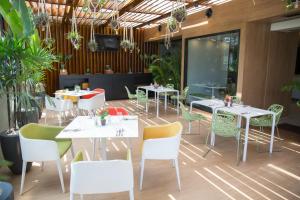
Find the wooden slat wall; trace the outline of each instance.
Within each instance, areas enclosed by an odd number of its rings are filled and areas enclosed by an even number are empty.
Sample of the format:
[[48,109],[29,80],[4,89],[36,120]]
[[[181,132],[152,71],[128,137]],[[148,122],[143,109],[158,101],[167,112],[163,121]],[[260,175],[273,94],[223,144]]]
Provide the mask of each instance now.
[[[87,45],[90,39],[90,26],[86,25],[80,26],[78,30],[83,37],[80,49],[76,51],[72,46],[70,41],[66,39],[66,35],[71,28],[70,24],[51,24],[51,32],[52,38],[56,40],[53,50],[54,54],[65,54],[63,55],[71,54],[73,55],[70,61],[65,66],[69,74],[84,74],[89,67],[92,74],[104,72],[105,65],[110,65],[115,73],[128,73],[129,69],[134,73],[144,72],[145,63],[140,58],[140,53],[154,54],[158,54],[158,43],[152,42],[144,42],[144,30],[140,29],[134,30],[134,39],[141,51],[138,54],[135,50],[133,53],[125,52],[121,49],[118,51],[97,52],[93,53],[88,50]],[[50,71],[46,73],[46,81],[45,79],[46,90],[48,94],[53,94],[54,91],[58,89],[59,65],[58,63],[54,63],[54,70]],[[95,33],[104,34],[112,34],[112,30],[107,27],[95,27]],[[40,31],[41,38],[45,38],[45,31]],[[122,38],[122,30],[119,30],[119,34]]]

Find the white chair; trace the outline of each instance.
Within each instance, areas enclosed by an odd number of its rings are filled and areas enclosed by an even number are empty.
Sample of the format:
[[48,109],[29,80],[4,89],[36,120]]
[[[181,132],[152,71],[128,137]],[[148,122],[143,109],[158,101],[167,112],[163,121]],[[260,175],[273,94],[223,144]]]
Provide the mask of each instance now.
[[78,109],[83,110],[90,112],[93,112],[100,108],[103,108],[105,105],[105,93],[100,93],[88,99],[79,99],[78,104]]
[[23,187],[24,185],[27,162],[42,162],[42,168],[43,170],[43,165],[45,161],[55,161],[57,166],[59,176],[61,184],[62,191],[65,192],[61,163],[60,162],[60,158],[64,156],[70,148],[73,158],[74,154],[72,147],[72,141],[69,139],[58,139],[54,138],[63,130],[63,127],[51,126],[44,125],[33,123],[23,126],[20,130],[20,135],[19,133],[21,149],[23,161],[22,175],[21,179],[20,196],[23,192]]
[[65,120],[66,116],[65,112],[67,111],[71,111],[73,108],[73,102],[70,100],[64,100],[48,96],[45,96],[45,110],[46,108],[45,115],[45,122],[46,124],[47,116],[47,111],[51,111],[58,112],[59,114],[60,120],[59,118],[59,123],[61,123],[62,116],[63,116]]
[[81,151],[75,157],[71,165],[70,193],[70,200],[74,200],[74,194],[80,194],[82,200],[84,194],[86,194],[114,193],[119,192],[129,191],[130,200],[134,200],[134,183],[132,162],[131,160],[130,151],[128,151],[128,156],[127,160],[115,160],[93,161],[83,161],[83,156]]
[[179,122],[175,122],[169,124],[154,126],[145,127],[144,129],[142,154],[141,163],[140,186],[140,190],[142,190],[144,167],[145,160],[149,159],[150,160],[172,160],[176,170],[177,179],[179,190],[181,190],[180,179],[179,171],[178,160],[179,147],[181,138],[182,130],[182,124]]

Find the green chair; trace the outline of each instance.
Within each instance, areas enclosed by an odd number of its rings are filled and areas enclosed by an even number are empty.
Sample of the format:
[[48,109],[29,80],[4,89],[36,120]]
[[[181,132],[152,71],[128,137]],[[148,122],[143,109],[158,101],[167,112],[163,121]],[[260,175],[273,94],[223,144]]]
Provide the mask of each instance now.
[[[265,127],[272,127],[272,123],[273,119],[272,120],[272,115],[266,115],[259,117],[251,118],[250,123],[250,125],[255,127],[259,127],[261,131]],[[270,111],[274,112],[276,116],[275,121],[275,125],[278,137],[280,138],[279,130],[278,128],[278,124],[280,120],[280,118],[284,109],[285,108],[281,105],[277,104],[273,104],[267,109]]]
[[[187,87],[189,86],[185,87],[182,94],[180,95],[179,96],[179,101],[186,103],[187,98],[189,91],[189,87]],[[172,99],[170,100],[177,101],[177,95],[172,95],[170,98]]]
[[137,95],[136,94],[132,94],[129,90],[127,86],[125,86],[125,90],[126,89],[129,100],[137,99]]
[[21,149],[23,161],[22,176],[21,181],[20,194],[22,194],[24,185],[27,162],[42,162],[42,170],[44,161],[55,161],[57,166],[58,171],[62,189],[63,193],[65,191],[61,165],[60,160],[67,152],[70,148],[73,157],[74,153],[72,147],[72,143],[71,139],[56,139],[56,137],[63,129],[63,127],[50,126],[33,123],[23,126],[20,130],[20,135],[19,133],[20,139]]
[[206,117],[202,116],[204,115],[198,114],[193,114],[188,111],[185,107],[182,102],[179,102],[180,107],[182,112],[182,116],[184,119],[185,120],[189,122],[189,133],[191,133],[191,123],[194,121],[199,121],[199,131],[200,133],[201,122],[200,124],[201,120],[206,120]]
[[143,91],[139,90],[137,90],[137,95],[136,93],[137,101],[137,107],[140,103],[145,104],[146,108],[146,112],[148,112],[148,104],[149,100],[148,98]]
[[[239,164],[241,156],[240,155],[240,138],[241,140],[240,133],[241,129],[237,127],[235,117],[231,115],[222,114],[218,113],[214,113],[212,119],[212,132],[216,135],[228,138],[231,137],[235,138],[237,142],[237,165]],[[202,156],[204,157],[210,152],[212,147],[209,145],[208,144],[208,139],[211,132],[208,133],[206,140],[206,145],[210,146],[209,147],[208,151]]]

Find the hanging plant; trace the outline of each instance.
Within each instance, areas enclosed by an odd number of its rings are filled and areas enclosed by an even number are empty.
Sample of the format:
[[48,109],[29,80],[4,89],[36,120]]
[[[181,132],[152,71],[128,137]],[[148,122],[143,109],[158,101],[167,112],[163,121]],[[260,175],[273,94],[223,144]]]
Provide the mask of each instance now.
[[172,13],[173,18],[175,18],[178,23],[181,23],[185,21],[186,20],[187,12],[185,7],[181,7],[176,9],[173,11],[173,15]]
[[79,49],[81,44],[81,40],[82,36],[80,36],[77,30],[76,18],[75,15],[76,11],[74,11],[73,14],[72,18],[71,33],[70,31],[67,35],[67,39],[70,40],[71,43],[76,50],[78,50]]
[[133,34],[133,26],[131,26],[130,29],[130,44],[128,48],[130,51],[130,53],[132,53],[135,47],[134,39]]
[[125,53],[127,50],[127,48],[128,50],[131,44],[129,40],[122,40],[120,44],[120,46],[124,49]]
[[83,13],[84,12],[88,12],[90,9],[90,0],[84,0],[84,4],[82,8]]
[[39,13],[35,15],[34,16],[34,22],[37,28],[38,27],[45,27],[49,22],[49,15],[46,13]]
[[55,42],[55,40],[51,38],[48,38],[44,40],[44,44],[47,49],[52,49]]
[[102,7],[106,4],[107,0],[97,0],[98,5],[101,7]]
[[293,2],[293,0],[283,0],[281,1],[285,1],[287,11],[288,10],[292,10],[290,9],[298,8],[298,0],[297,0]]
[[176,31],[177,27],[177,22],[175,18],[173,17],[169,17],[168,21],[167,22],[167,29],[172,33]]
[[112,19],[110,23],[111,28],[115,30],[117,30],[118,29],[120,24],[118,20],[119,19]]
[[82,36],[81,37],[77,31],[72,31],[67,34],[67,39],[70,40],[70,41],[75,49],[77,50],[79,49],[81,44],[81,40]]
[[88,43],[88,47],[90,51],[95,52],[97,49],[97,45],[96,41],[92,40],[94,41],[89,41]]

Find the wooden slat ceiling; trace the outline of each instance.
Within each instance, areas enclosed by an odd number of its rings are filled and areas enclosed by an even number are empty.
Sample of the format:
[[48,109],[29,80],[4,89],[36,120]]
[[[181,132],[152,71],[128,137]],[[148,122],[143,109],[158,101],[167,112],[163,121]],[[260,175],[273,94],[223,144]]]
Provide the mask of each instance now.
[[[176,0],[118,0],[118,10],[120,17],[122,27],[129,25],[138,28],[149,28],[157,26],[166,22],[167,17],[170,16],[172,8],[180,7],[184,5],[184,3],[176,3]],[[90,24],[93,18],[92,11],[84,12],[82,8],[84,4],[84,0],[46,0],[46,8],[48,13],[51,17],[52,22],[57,23],[69,23],[72,16],[72,12],[75,12],[78,24],[83,25]],[[215,6],[232,1],[230,0],[186,0],[185,4],[187,8],[188,15],[207,9],[213,5]],[[117,14],[114,10],[114,0],[108,0],[103,8],[97,10],[95,24],[97,25],[108,26],[111,17]],[[26,0],[27,6],[32,8],[33,12],[36,13],[38,9],[38,0]]]

